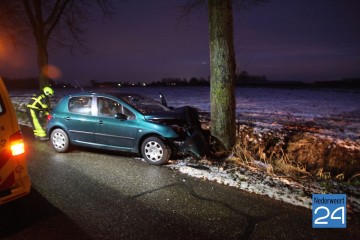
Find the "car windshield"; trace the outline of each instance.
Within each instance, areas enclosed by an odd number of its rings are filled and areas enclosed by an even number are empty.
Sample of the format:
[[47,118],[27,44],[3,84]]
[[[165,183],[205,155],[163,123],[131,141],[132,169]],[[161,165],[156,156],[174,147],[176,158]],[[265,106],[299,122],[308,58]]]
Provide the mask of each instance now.
[[126,102],[143,114],[159,113],[160,112],[170,111],[171,110],[160,103],[148,97],[140,95],[134,94],[125,94],[127,95],[123,95],[119,96],[122,100]]

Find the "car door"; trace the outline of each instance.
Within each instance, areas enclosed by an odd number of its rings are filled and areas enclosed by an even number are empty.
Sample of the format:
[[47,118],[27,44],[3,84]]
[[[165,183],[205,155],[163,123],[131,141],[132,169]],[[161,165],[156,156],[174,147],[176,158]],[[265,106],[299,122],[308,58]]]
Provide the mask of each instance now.
[[[98,144],[105,145],[109,147],[125,151],[131,151],[134,147],[136,139],[138,132],[138,124],[134,114],[119,102],[109,98],[103,97],[97,97],[97,109],[98,117],[97,115],[96,139]],[[126,120],[118,118],[115,115],[120,113],[127,116]]]
[[68,107],[69,111],[64,116],[66,123],[67,130],[70,132],[70,136],[73,141],[84,144],[95,144],[96,142],[95,134],[94,130],[97,124],[97,120],[98,120],[96,116],[92,115],[92,96],[74,96],[69,99],[68,103]]

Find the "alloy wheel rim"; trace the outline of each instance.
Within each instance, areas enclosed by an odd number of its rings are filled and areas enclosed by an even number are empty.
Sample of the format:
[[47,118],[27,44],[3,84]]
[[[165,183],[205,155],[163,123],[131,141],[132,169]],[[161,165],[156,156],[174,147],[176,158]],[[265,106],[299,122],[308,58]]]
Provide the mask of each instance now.
[[160,144],[154,141],[149,141],[145,146],[144,151],[145,149],[145,154],[148,159],[155,162],[161,160],[161,157],[162,159],[164,152],[163,154],[163,149]]
[[65,138],[62,134],[58,133],[55,133],[53,137],[53,142],[54,146],[58,149],[63,149],[65,145]]

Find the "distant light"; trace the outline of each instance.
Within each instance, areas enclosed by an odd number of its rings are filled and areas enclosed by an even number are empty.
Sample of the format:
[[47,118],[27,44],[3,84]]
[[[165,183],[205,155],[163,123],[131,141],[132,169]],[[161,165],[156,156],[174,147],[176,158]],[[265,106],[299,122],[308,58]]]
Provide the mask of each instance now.
[[121,83],[116,84],[119,86],[117,87],[121,87]]
[[6,59],[6,58],[8,54],[9,53],[8,48],[5,44],[5,40],[4,42],[1,38],[0,40],[0,59],[2,58]]

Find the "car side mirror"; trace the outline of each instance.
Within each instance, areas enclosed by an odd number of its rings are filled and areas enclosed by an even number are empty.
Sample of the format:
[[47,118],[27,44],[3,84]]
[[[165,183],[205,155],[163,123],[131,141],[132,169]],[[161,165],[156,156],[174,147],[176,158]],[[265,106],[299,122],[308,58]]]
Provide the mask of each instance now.
[[127,116],[126,115],[121,113],[117,113],[115,116],[115,118],[121,120],[122,121],[127,120]]

